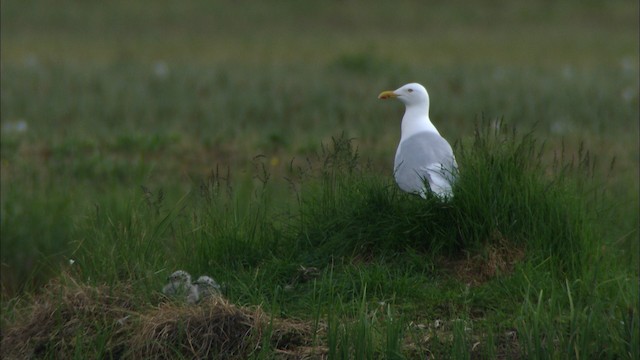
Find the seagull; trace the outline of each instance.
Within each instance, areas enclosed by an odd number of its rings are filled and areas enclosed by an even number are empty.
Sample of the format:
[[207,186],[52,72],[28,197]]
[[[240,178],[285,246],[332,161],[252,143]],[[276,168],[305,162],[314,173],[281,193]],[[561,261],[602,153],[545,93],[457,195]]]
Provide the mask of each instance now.
[[201,299],[217,297],[221,296],[220,286],[215,280],[208,276],[204,275],[198,278],[194,283],[196,286]]
[[384,91],[378,95],[379,99],[396,98],[405,104],[406,109],[401,124],[401,138],[396,153],[394,164],[394,176],[399,188],[406,192],[414,193],[426,198],[428,192],[432,192],[442,199],[452,197],[452,185],[455,181],[457,170],[457,165],[451,145],[442,137],[429,118],[429,96],[426,89],[418,83],[410,83],[392,91]]
[[188,272],[181,270],[177,270],[168,277],[169,283],[163,287],[162,292],[167,296],[175,298],[183,298],[189,304],[195,304],[199,299],[198,288],[191,283],[191,277]]

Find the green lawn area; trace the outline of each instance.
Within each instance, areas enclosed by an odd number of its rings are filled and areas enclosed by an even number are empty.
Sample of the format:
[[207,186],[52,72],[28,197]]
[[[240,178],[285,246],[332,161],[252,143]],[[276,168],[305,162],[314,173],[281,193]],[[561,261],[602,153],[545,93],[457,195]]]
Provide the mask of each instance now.
[[[0,294],[2,351],[9,358],[129,358],[133,357],[222,358],[639,358],[639,200],[638,3],[631,1],[499,2],[385,2],[343,1],[185,2],[181,1],[98,2],[1,2]],[[401,192],[393,181],[392,164],[400,132],[402,104],[377,100],[378,92],[420,81],[430,92],[432,121],[453,146],[461,170],[452,201],[425,200]],[[212,276],[223,285],[224,300],[190,305],[168,299],[159,292],[176,269]]]

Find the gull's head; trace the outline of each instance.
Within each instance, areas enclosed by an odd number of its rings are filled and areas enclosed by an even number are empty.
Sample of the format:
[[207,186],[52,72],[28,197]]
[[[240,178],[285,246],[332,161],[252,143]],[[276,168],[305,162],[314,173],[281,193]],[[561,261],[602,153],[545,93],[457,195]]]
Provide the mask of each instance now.
[[421,84],[415,83],[409,83],[395,90],[391,91],[384,91],[378,95],[378,99],[385,99],[396,98],[402,102],[407,106],[418,105],[429,105],[429,98],[428,94],[426,90]]
[[178,270],[171,274],[169,277],[170,282],[174,283],[185,284],[190,284],[191,282],[191,278],[190,274],[185,271],[181,270]]

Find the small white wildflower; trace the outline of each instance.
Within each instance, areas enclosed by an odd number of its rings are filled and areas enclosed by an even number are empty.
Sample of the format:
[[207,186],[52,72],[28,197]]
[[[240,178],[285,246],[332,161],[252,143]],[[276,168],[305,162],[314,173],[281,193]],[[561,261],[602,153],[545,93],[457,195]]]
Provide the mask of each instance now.
[[69,265],[73,265],[75,262],[75,260],[74,259],[70,259],[68,260],[69,264]]
[[562,69],[562,74],[564,78],[569,79],[570,79],[574,77],[574,68],[570,65],[565,65]]
[[627,102],[631,102],[637,96],[636,91],[634,88],[630,87],[627,87],[622,90],[621,95],[622,99],[626,101]]
[[504,67],[496,67],[493,72],[493,79],[498,81],[503,80],[507,77],[507,73]]
[[636,60],[635,60],[631,57],[625,57],[620,60],[620,66],[623,71],[625,74],[629,74],[633,73],[636,67]]
[[25,120],[21,119],[19,119],[15,121],[10,121],[3,124],[2,127],[2,131],[5,133],[18,133],[16,134],[25,133],[28,129],[28,124]]
[[33,54],[30,54],[24,58],[24,65],[29,68],[36,68],[40,66],[40,62],[37,56]]
[[552,134],[559,135],[564,135],[569,133],[573,131],[573,126],[570,120],[564,117],[552,122],[549,127],[549,129]]
[[164,61],[160,60],[161,61],[156,61],[153,66],[153,71],[156,77],[163,79],[167,78],[169,74],[169,68],[168,64]]

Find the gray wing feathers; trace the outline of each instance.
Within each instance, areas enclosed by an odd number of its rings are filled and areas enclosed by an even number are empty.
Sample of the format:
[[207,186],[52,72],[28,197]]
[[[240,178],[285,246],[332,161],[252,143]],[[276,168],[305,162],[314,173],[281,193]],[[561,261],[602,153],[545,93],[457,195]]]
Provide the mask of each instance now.
[[417,193],[424,197],[426,191],[425,186],[425,180],[429,183],[431,190],[438,195],[445,196],[449,195],[451,191],[451,184],[455,177],[455,171],[457,167],[451,146],[444,138],[434,132],[423,132],[412,136],[400,143],[395,161],[395,179],[401,189],[408,192]]

